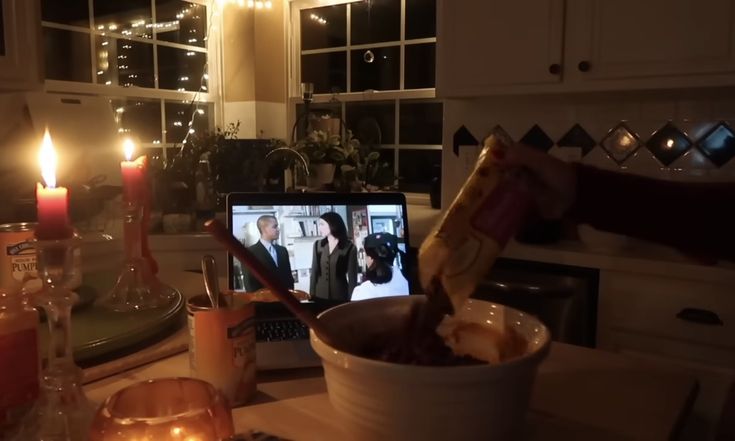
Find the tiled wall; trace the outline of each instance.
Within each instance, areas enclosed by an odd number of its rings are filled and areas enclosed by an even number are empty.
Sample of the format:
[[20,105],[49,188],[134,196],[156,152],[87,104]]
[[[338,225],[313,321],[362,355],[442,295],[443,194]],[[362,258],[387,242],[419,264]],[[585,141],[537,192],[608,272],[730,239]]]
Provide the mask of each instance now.
[[496,97],[471,100],[446,100],[444,109],[443,202],[443,207],[452,199],[471,169],[480,148],[469,145],[473,137],[480,141],[494,130],[503,130],[514,140],[531,144],[555,156],[608,169],[614,169],[666,179],[689,180],[735,180],[735,89],[677,90],[673,91],[637,92]]

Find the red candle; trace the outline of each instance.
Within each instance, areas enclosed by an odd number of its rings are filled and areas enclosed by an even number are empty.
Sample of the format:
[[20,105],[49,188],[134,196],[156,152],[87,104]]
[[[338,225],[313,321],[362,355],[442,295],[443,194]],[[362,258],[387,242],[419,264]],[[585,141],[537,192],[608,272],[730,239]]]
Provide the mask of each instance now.
[[135,147],[133,142],[129,139],[126,139],[123,146],[126,159],[121,162],[121,169],[123,181],[123,193],[125,202],[132,203],[142,203],[142,192],[145,187],[144,162],[145,158],[142,156],[131,162],[132,155]]
[[35,231],[36,238],[43,240],[56,240],[68,238],[72,236],[73,231],[69,221],[68,210],[68,190],[63,187],[56,187],[56,176],[57,156],[53,146],[49,132],[45,130],[39,157],[43,177],[46,187],[38,182],[36,191],[38,224]]

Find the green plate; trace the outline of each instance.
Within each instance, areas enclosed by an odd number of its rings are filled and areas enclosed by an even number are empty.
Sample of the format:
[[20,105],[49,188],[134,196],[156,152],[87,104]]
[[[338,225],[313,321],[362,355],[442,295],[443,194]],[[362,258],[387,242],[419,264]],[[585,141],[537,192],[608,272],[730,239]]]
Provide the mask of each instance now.
[[[174,298],[168,306],[144,311],[116,312],[105,310],[92,303],[83,308],[75,309],[72,314],[71,325],[71,338],[75,361],[81,365],[92,365],[123,354],[144,346],[176,331],[183,325],[184,315],[184,299],[180,292],[174,289]],[[84,275],[82,283],[88,294],[93,292],[95,298],[101,296],[112,288],[116,280],[117,273],[94,273]],[[41,353],[44,359],[47,355],[48,333],[48,325],[43,321],[39,326],[40,332]]]
[[[88,285],[83,284],[74,290],[78,297],[78,301],[72,306],[72,313],[75,314],[81,309],[86,308],[93,304],[97,297],[98,293],[96,288]],[[39,313],[41,322],[46,321],[45,312],[42,307],[36,307]]]

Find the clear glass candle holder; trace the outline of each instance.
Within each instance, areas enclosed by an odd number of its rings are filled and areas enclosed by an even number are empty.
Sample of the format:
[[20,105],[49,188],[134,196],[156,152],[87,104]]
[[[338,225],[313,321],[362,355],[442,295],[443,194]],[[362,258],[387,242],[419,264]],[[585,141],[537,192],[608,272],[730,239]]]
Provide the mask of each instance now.
[[43,308],[49,328],[48,354],[40,384],[40,394],[37,402],[21,423],[19,431],[13,439],[20,441],[52,440],[57,441],[77,441],[86,439],[94,409],[82,390],[82,370],[74,363],[71,342],[71,310],[78,297],[68,286],[75,276],[74,253],[81,241],[76,234],[71,238],[59,240],[35,240],[38,275],[43,285],[41,290],[32,297],[34,304]]
[[147,233],[142,228],[143,206],[136,202],[124,202],[123,234],[124,252],[124,260],[121,271],[113,288],[95,303],[105,309],[122,312],[153,309],[167,306],[175,299],[175,290],[158,279],[151,267],[151,262],[142,255],[142,247],[143,235]]
[[149,440],[166,441],[170,440],[213,441],[225,440],[235,435],[231,411],[224,396],[209,383],[193,378],[179,377],[147,380],[127,387],[108,397],[101,405],[95,415],[91,426],[89,441],[122,441]]

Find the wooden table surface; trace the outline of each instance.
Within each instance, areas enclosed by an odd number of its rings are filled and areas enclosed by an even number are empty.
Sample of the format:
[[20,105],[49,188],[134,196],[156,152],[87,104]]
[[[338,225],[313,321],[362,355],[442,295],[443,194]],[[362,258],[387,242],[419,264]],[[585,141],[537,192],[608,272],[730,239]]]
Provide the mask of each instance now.
[[[697,386],[695,378],[660,364],[645,362],[607,352],[554,343],[549,357],[540,367],[531,404],[526,433],[526,440],[564,440],[577,439],[612,440],[669,440],[688,410],[695,395]],[[321,368],[259,372],[258,393],[250,404],[232,410],[237,431],[257,429],[289,439],[300,440],[350,440],[349,434],[344,433],[329,402]],[[185,376],[189,374],[187,353],[182,353],[88,384],[85,389],[91,400],[98,402],[121,388],[138,381],[158,377]]]
[[[689,410],[696,394],[697,384],[695,377],[664,364],[636,359],[608,352],[553,342],[549,357],[541,364],[532,397],[525,440],[640,440],[653,441],[670,439]],[[349,434],[345,434],[329,402],[321,368],[258,372],[258,393],[252,403],[232,410],[237,431],[259,429],[292,440],[350,440]],[[85,370],[85,389],[90,399],[98,403],[116,391],[135,382],[153,378],[189,375],[187,348],[187,331],[183,329],[178,333],[139,352]],[[176,287],[186,296],[204,292],[201,275],[187,272],[163,272],[161,279],[170,283],[176,280]]]

